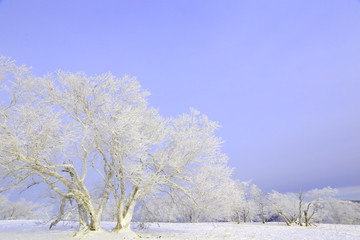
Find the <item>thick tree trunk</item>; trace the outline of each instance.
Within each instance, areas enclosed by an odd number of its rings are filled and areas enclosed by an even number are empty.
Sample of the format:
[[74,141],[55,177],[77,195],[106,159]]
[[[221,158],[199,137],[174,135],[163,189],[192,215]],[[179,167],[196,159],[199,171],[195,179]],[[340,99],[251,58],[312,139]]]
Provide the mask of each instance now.
[[[93,231],[98,231],[101,229],[100,224],[101,216],[105,206],[108,201],[111,190],[111,185],[108,183],[106,183],[103,195],[102,196],[101,200],[96,210],[91,200],[90,194],[89,193],[84,184],[82,182],[82,186],[83,193],[79,199],[80,204],[79,202],[78,204],[79,208],[79,218],[80,226],[88,226],[88,230]],[[88,223],[88,214],[90,219],[90,223]]]
[[91,213],[90,214],[90,221],[89,230],[92,231],[98,231],[101,229],[100,224],[101,217],[106,204],[107,204],[111,190],[111,185],[108,183],[107,182],[105,190],[103,194],[100,202],[96,210],[95,210]]
[[125,208],[123,212],[118,209],[117,220],[117,224],[113,230],[111,231],[115,232],[126,231],[130,231],[130,224],[132,219],[135,206],[137,202],[138,201],[132,200]]
[[101,229],[100,224],[100,215],[96,214],[91,214],[90,212],[90,219],[89,230],[92,231],[99,231]]
[[90,195],[86,195],[78,205],[79,209],[79,216],[80,226],[84,226],[87,222],[87,213],[89,214],[90,222],[87,229],[91,231],[98,231],[101,229],[100,224],[101,213],[95,211],[94,207],[89,196]]

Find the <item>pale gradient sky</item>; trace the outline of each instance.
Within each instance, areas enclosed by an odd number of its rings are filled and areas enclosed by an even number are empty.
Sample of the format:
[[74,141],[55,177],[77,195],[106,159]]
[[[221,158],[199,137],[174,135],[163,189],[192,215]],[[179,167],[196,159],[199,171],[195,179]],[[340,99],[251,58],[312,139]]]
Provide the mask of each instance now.
[[295,191],[330,186],[339,188],[360,185],[360,2],[356,0],[231,0],[227,1],[195,0],[130,0],[126,1],[60,0],[1,0],[0,5],[0,55],[11,57],[21,64],[26,64],[33,67],[33,72],[40,75],[59,69],[76,72],[83,71],[89,74],[98,74],[110,71],[119,77],[128,74],[137,77],[143,87],[151,91],[150,103],[165,116],[175,116],[193,107],[217,121],[223,126],[217,133],[226,141],[222,150],[230,157],[229,165],[235,168],[234,177],[243,180],[251,180],[264,190]]

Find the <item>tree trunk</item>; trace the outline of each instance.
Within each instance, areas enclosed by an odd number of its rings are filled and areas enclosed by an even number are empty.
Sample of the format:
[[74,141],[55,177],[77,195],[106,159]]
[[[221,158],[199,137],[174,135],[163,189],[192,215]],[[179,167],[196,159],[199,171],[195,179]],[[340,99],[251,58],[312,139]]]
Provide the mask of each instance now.
[[123,212],[119,209],[118,208],[117,220],[117,224],[113,230],[111,231],[115,232],[126,231],[130,231],[130,225],[132,218],[135,206],[137,202],[138,201],[132,200],[125,208]]
[[50,225],[49,230],[59,222],[64,214],[64,211],[66,203],[66,198],[62,198],[61,203],[60,210],[59,208],[59,213],[57,217]]
[[304,211],[305,223],[306,228],[309,224],[308,215],[308,211],[306,210]]
[[85,226],[88,220],[87,216],[87,212],[89,214],[90,222],[88,226],[88,230],[93,231],[98,231],[102,228],[100,226],[101,212],[96,212],[89,196],[87,196],[82,200],[86,200],[79,203],[78,204],[79,216],[80,226]]
[[283,219],[287,225],[287,226],[291,226],[291,223],[285,215],[281,212],[279,212],[279,214]]
[[90,221],[89,230],[92,231],[99,231],[101,229],[100,224],[100,215],[96,214],[94,214],[90,213]]
[[261,206],[261,213],[262,223],[265,224],[265,219],[264,212],[264,208],[265,207]]
[[[101,229],[100,224],[101,217],[105,206],[107,204],[111,190],[110,187],[112,186],[107,183],[106,186],[106,188],[103,194],[100,202],[96,210],[95,209],[91,212],[90,213],[90,221],[89,230],[92,231],[98,231]],[[79,216],[85,217],[87,224],[87,216],[86,211],[84,207],[82,207],[83,210],[81,215],[79,211]],[[91,207],[92,209],[94,208],[92,207]],[[79,210],[80,212],[80,207]]]
[[299,192],[299,197],[298,195],[299,201],[299,210],[298,223],[301,227],[302,225],[302,204],[304,197],[303,199],[303,195],[302,192]]
[[240,212],[237,212],[237,224],[240,224],[241,222],[241,217]]
[[79,230],[82,230],[87,228],[88,226],[89,228],[89,221],[87,212],[83,205],[84,204],[78,203],[78,207],[79,223]]

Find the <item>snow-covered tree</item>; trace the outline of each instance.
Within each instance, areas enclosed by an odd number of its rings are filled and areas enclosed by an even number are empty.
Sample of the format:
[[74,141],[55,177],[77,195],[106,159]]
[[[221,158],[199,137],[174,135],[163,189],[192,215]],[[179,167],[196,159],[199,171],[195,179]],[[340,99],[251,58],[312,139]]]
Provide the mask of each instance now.
[[[222,164],[226,163],[225,155],[221,154],[220,149],[221,140],[213,136],[214,131],[218,126],[216,123],[209,121],[206,116],[201,116],[196,110],[191,110],[190,114],[185,114],[175,119],[170,119],[165,126],[161,126],[159,131],[164,133],[165,137],[158,143],[154,145],[150,144],[145,151],[142,151],[142,155],[135,159],[140,160],[140,164],[136,164],[131,172],[133,180],[131,182],[132,188],[129,201],[127,201],[128,206],[133,209],[138,201],[146,194],[156,189],[160,190],[167,188],[181,192],[190,198],[189,187],[194,180],[192,173],[194,171],[201,175],[201,167],[207,164],[222,162]],[[121,186],[126,187],[125,181]]]
[[319,189],[314,189],[307,192],[303,194],[300,191],[299,196],[299,203],[300,201],[299,207],[302,211],[301,210],[299,214],[299,225],[302,225],[302,221],[301,214],[303,212],[304,216],[305,226],[310,226],[315,218],[318,211],[321,207],[322,203],[326,202],[327,201],[337,194],[337,190],[329,187],[325,187],[327,188]]
[[232,170],[222,164],[217,163],[213,164],[206,164],[199,169],[200,171],[193,171],[192,181],[189,190],[190,198],[183,198],[177,202],[180,206],[180,212],[184,221],[188,222],[211,221],[228,219],[232,215],[231,206],[231,195],[235,187],[235,182],[230,177]]
[[261,221],[264,225],[271,216],[271,213],[269,204],[270,204],[265,193],[258,187],[254,184],[252,186],[251,185],[250,194],[256,206],[256,213],[260,215]]
[[40,206],[31,202],[22,199],[18,201],[11,202],[6,195],[0,194],[0,220],[20,220],[18,219],[24,220],[37,218],[41,218],[41,213],[39,209]]
[[182,206],[178,200],[178,198],[174,192],[170,193],[166,191],[162,191],[160,192],[155,192],[147,194],[142,200],[137,210],[134,215],[135,220],[139,222],[145,223],[150,222],[180,222],[185,221],[181,217],[181,213],[180,213]]
[[320,206],[317,211],[317,215],[316,222],[326,223],[339,224],[349,224],[360,225],[360,203],[358,202],[347,201],[333,198],[328,198],[330,199],[320,200]]
[[185,222],[197,222],[212,221],[228,219],[231,214],[231,197],[234,187],[234,181],[230,179],[231,170],[222,163],[225,158],[221,161],[203,163],[201,167],[191,169],[191,173],[189,176],[190,181],[179,181],[178,184],[187,191],[178,191],[175,189],[164,186],[158,191],[148,195],[139,210],[137,214],[142,213],[143,215],[141,221],[159,221],[172,222],[176,221]]
[[[140,89],[139,85],[135,80],[127,78],[117,79],[110,75],[103,75],[95,77],[87,77],[82,74],[75,74],[59,72],[42,78],[37,78],[29,74],[13,74],[13,80],[7,82],[7,87],[12,90],[8,104],[2,105],[0,112],[1,116],[1,166],[6,172],[6,176],[21,177],[22,181],[25,177],[35,176],[41,179],[40,181],[49,185],[51,189],[65,199],[73,199],[78,203],[80,228],[87,225],[87,213],[90,218],[89,229],[96,230],[100,228],[99,223],[101,214],[112,190],[110,181],[116,170],[108,166],[105,157],[101,155],[102,151],[97,149],[98,123],[109,114],[116,114],[110,106],[124,105],[124,111],[132,106],[135,108],[138,102],[140,106],[146,104],[145,95]],[[102,199],[99,204],[95,207],[85,180],[91,169],[98,171],[103,178],[104,184]],[[135,119],[128,118],[129,124]],[[132,116],[132,111],[127,116]],[[14,67],[18,71],[22,70]]]
[[234,192],[233,190],[232,198],[233,202],[232,205],[234,217],[239,225],[241,221],[245,222],[243,223],[253,221],[257,212],[257,206],[255,202],[252,194],[253,192],[252,190],[254,185],[253,185],[250,180],[245,182],[237,182],[236,185]]
[[[275,191],[269,194],[269,199],[273,212],[281,217],[287,225],[291,225],[294,221],[301,226],[305,223],[305,226],[309,226],[316,222],[322,222],[325,215],[329,215],[329,209],[331,205],[330,203],[335,204],[336,202],[333,197],[336,195],[337,191],[338,190],[328,187],[321,189],[315,189],[305,192],[292,193],[288,193],[282,194]],[[335,223],[337,221],[331,220],[332,221]],[[342,208],[339,205],[338,208]]]
[[297,194],[293,193],[287,193],[283,194],[276,191],[272,191],[268,196],[268,198],[271,204],[271,207],[272,211],[280,216],[289,227],[293,222],[297,220],[298,216],[298,198]]

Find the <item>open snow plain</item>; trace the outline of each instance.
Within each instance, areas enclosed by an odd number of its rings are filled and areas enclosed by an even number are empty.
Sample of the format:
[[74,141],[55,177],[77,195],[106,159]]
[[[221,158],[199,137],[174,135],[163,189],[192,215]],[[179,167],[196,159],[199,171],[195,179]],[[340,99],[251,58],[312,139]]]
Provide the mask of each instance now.
[[32,221],[15,220],[13,221],[0,221],[0,240],[61,240],[76,239],[99,240],[134,239],[172,239],[176,240],[193,239],[215,239],[258,240],[289,240],[293,239],[300,240],[360,240],[360,225],[338,225],[322,224],[316,227],[312,227],[308,228],[296,226],[287,227],[282,223],[269,223],[264,225],[259,223],[237,224],[231,223],[153,223],[149,225],[144,229],[138,229],[134,223],[133,233],[117,234],[109,232],[115,223],[106,222],[102,222],[103,232],[90,233],[84,236],[74,236],[76,229],[76,223],[61,222],[52,230],[48,230],[49,224],[45,224],[38,221],[30,220]]

